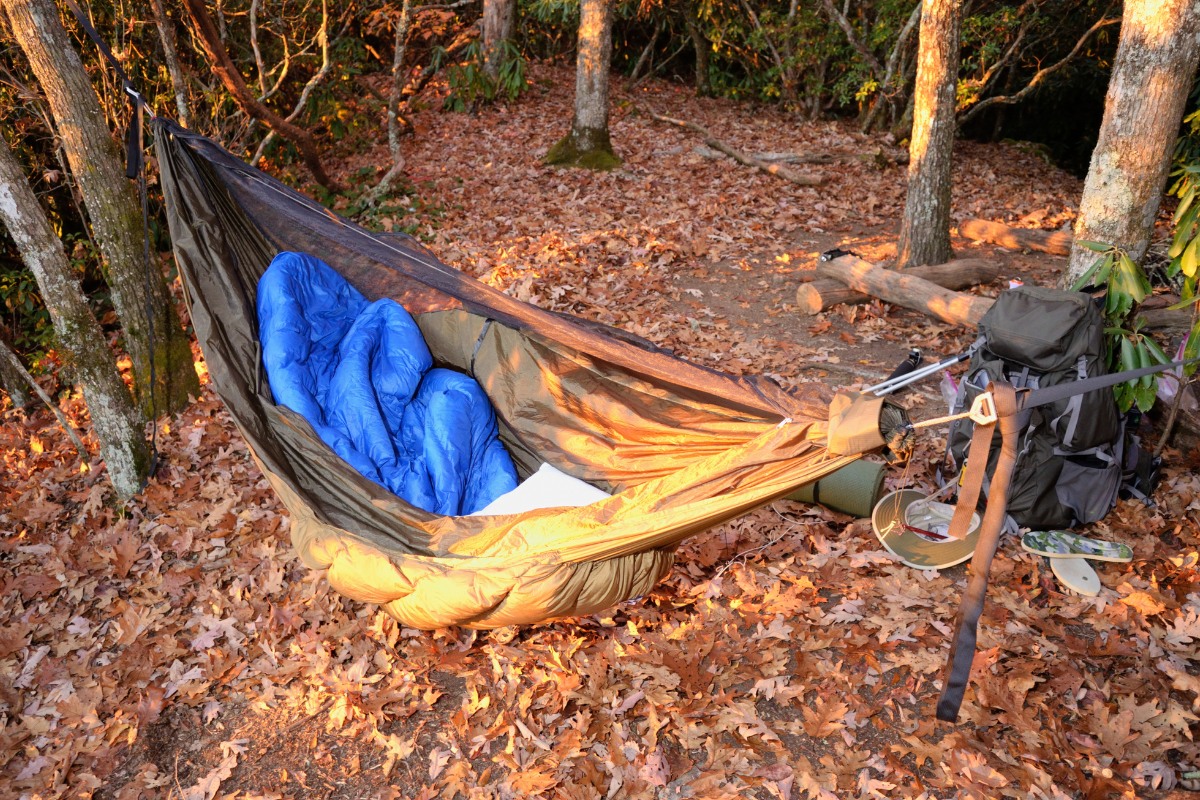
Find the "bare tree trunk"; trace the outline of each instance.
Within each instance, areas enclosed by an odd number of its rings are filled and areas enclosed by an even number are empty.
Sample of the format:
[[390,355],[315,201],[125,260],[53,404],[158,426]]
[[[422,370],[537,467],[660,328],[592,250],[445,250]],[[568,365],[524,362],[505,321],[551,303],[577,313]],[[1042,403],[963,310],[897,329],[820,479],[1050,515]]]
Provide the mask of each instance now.
[[862,132],[869,132],[873,130],[880,113],[885,107],[891,109],[891,119],[888,121],[894,123],[897,115],[894,83],[901,53],[907,45],[912,32],[917,28],[921,14],[921,7],[919,3],[913,10],[899,34],[887,61],[885,72],[878,88],[876,101],[871,107],[861,127]]
[[[0,357],[0,390],[8,394],[14,408],[22,408],[29,404],[32,399],[29,394],[29,388],[23,376],[12,364],[8,358]],[[11,350],[6,342],[0,336],[0,350]]]
[[[8,15],[13,35],[29,60],[48,101],[72,172],[81,191],[96,240],[107,264],[107,278],[125,336],[125,346],[133,361],[138,403],[145,412],[151,408],[150,378],[152,361],[155,378],[152,407],[160,414],[182,409],[199,389],[190,344],[173,306],[161,270],[145,264],[143,223],[137,196],[121,166],[121,152],[104,123],[104,114],[79,56],[68,39],[52,0],[0,0]],[[153,353],[150,346],[151,322],[154,335]]]
[[1085,273],[1097,256],[1077,243],[1082,240],[1097,241],[1119,246],[1140,262],[1148,246],[1167,177],[1172,150],[1200,53],[1196,40],[1200,29],[1200,5],[1194,0],[1126,0],[1118,49],[1113,66],[1099,138],[1092,155],[1075,228],[1075,242],[1062,283],[1069,286]]
[[695,89],[698,96],[710,96],[712,91],[709,79],[709,54],[710,44],[700,28],[694,2],[689,2],[684,5],[683,13],[685,26],[694,48],[696,61],[695,68]]
[[585,167],[592,169],[612,169],[620,164],[620,160],[613,152],[610,139],[608,121],[609,70],[611,61],[613,9],[611,0],[581,0],[581,17],[578,37],[575,109],[571,132],[554,146],[546,156],[546,163]]
[[516,0],[484,0],[482,23],[482,40],[484,59],[484,71],[493,81],[498,78],[500,65],[503,57],[504,43],[512,41],[514,35],[517,9]]
[[166,13],[162,0],[153,0],[153,9],[156,25],[159,32],[164,54],[164,59],[171,79],[179,121],[181,125],[188,127],[187,87],[179,62],[174,31],[172,24]]
[[401,150],[401,131],[400,103],[405,84],[403,66],[406,50],[406,44],[411,18],[411,0],[403,0],[399,18],[394,22],[394,55],[392,71],[392,80],[387,103],[387,123],[389,150],[392,160],[391,165],[379,183],[364,195],[363,200],[369,205],[373,205],[390,190],[392,183],[402,174],[405,164],[405,160]]
[[919,46],[919,62],[917,74],[906,205],[898,242],[898,265],[902,268],[915,265],[944,263],[952,258],[949,235],[950,215],[952,150],[956,126],[954,117],[955,91],[959,60],[961,9],[958,0],[923,0]]
[[340,191],[344,188],[326,173],[311,134],[307,131],[283,118],[254,97],[222,43],[222,39],[206,9],[203,0],[183,0],[197,36],[211,63],[212,71],[224,85],[240,108],[248,115],[261,122],[281,136],[295,144],[305,164],[317,182],[330,191]]
[[32,389],[49,409],[54,413],[64,431],[72,441],[81,460],[85,465],[89,461],[88,452],[79,436],[62,411],[42,388],[36,382],[31,374],[25,369],[16,353],[9,347],[7,343],[0,339],[0,377],[6,376],[15,377],[27,387]]
[[113,486],[123,501],[139,491],[150,461],[146,440],[131,397],[115,366],[114,355],[107,347],[101,330],[89,308],[60,241],[49,224],[16,158],[6,144],[0,147],[0,218],[16,243],[24,261],[36,279],[44,302],[51,315],[59,345],[68,356],[74,377],[81,385]]
[[655,47],[663,29],[662,23],[659,23],[654,30],[650,40],[642,51],[634,66],[629,76],[629,80],[632,84],[636,84],[639,80],[643,71],[650,62]]

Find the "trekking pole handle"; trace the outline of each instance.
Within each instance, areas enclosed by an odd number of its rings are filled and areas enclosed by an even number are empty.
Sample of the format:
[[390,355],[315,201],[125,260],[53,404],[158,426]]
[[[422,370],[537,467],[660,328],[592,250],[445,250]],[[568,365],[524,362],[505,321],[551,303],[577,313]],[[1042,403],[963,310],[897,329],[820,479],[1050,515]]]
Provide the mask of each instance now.
[[997,422],[997,415],[993,397],[990,392],[986,392],[976,397],[969,411],[935,418],[912,423],[913,429],[930,427],[967,418],[980,425],[987,425]]
[[896,378],[889,379],[863,389],[864,393],[883,396],[925,378],[965,360],[970,356],[970,352],[965,352],[934,364],[930,364]]

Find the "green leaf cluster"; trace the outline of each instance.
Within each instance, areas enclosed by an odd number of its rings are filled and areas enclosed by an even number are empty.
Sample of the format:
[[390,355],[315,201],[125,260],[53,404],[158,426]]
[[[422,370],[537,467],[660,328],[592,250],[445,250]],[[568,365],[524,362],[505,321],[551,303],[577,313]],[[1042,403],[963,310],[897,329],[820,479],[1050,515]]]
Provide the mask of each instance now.
[[[484,55],[481,43],[477,40],[469,45],[464,51],[462,60],[446,67],[446,75],[449,91],[444,103],[445,109],[460,112],[467,111],[503,99],[513,103],[527,87],[525,62],[519,49],[510,41],[499,42],[498,65],[496,78],[491,77],[484,68]],[[440,66],[446,57],[446,51],[440,47],[434,54],[434,64]]]

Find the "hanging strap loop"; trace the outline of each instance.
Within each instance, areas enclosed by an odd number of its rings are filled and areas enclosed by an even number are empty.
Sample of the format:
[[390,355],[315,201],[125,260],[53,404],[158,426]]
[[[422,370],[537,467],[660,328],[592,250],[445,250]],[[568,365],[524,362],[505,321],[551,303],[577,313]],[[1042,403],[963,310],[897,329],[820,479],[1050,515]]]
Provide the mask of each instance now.
[[142,114],[144,109],[153,119],[153,114],[148,103],[136,88],[121,64],[107,44],[92,24],[89,18],[75,0],[65,0],[68,7],[84,31],[92,40],[121,82],[123,90],[130,102],[132,112],[126,135],[126,178],[136,179],[142,172],[144,165],[143,149],[144,137]]

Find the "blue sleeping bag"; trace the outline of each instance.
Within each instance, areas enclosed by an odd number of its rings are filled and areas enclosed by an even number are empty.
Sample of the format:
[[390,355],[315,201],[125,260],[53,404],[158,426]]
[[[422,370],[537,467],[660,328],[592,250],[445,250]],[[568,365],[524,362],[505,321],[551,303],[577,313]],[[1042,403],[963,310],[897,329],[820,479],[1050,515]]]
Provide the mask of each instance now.
[[433,359],[415,321],[402,306],[387,298],[370,303],[332,268],[310,255],[284,252],[276,256],[258,284],[257,310],[264,363],[275,402],[302,414],[333,450],[361,473],[419,508],[442,515],[467,515],[517,486],[516,470],[498,437],[496,420],[488,398],[475,380],[458,372],[433,367]]

